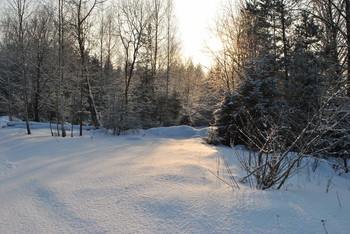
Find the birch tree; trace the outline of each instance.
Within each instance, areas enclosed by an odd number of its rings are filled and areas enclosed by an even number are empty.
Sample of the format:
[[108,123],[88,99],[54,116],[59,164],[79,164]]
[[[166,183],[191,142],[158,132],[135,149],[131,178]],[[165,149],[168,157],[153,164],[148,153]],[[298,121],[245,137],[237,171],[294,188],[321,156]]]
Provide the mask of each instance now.
[[79,118],[80,126],[80,135],[82,135],[83,120],[84,104],[83,106],[85,96],[87,96],[87,99],[92,122],[95,127],[99,129],[100,125],[98,118],[91,85],[89,75],[87,63],[88,57],[87,45],[89,24],[88,21],[89,17],[91,17],[92,12],[96,6],[101,1],[95,0],[91,1],[85,0],[72,0],[71,3],[73,7],[73,11],[75,16],[74,24],[78,46],[79,48],[81,72],[80,91],[80,114]]

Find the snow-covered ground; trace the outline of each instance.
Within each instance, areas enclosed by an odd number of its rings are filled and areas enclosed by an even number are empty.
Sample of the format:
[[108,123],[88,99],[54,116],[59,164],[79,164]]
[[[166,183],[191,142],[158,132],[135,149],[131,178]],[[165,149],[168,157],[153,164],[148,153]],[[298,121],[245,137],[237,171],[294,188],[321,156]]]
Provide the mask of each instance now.
[[[7,127],[7,120],[2,117],[0,131],[0,233],[327,233],[350,233],[350,177],[337,175],[328,164],[321,164],[314,174],[307,168],[290,180],[282,190],[259,191],[242,184],[233,189],[215,177],[212,172],[227,180],[224,158],[229,162],[233,175],[238,176],[243,175],[230,148],[209,146],[203,143],[201,139],[205,130],[198,130],[188,127],[158,128],[140,132],[135,135],[109,136],[99,132],[85,131],[83,137],[66,138],[52,137],[47,124],[33,125],[32,135],[26,135],[24,126],[14,121],[11,127]],[[328,193],[326,184],[330,184]]]

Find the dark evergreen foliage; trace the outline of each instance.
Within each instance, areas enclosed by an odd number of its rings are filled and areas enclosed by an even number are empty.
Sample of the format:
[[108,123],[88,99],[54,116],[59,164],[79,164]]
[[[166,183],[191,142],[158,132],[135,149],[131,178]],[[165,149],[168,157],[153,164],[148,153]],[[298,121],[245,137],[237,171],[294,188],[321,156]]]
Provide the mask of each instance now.
[[[323,31],[319,24],[306,10],[297,15],[287,11],[287,1],[246,1],[246,6],[242,12],[248,33],[248,39],[255,43],[253,58],[247,60],[240,76],[241,82],[234,92],[226,92],[218,108],[213,114],[212,128],[209,132],[208,143],[231,145],[244,144],[253,149],[264,149],[269,142],[269,137],[273,137],[278,146],[269,145],[275,150],[282,151],[293,145],[292,150],[319,156],[331,156],[343,158],[345,171],[348,171],[347,159],[349,159],[350,145],[349,131],[350,127],[348,113],[343,109],[347,106],[341,101],[342,93],[339,84],[340,73],[335,62],[334,56],[329,56],[328,46],[322,48],[322,39]],[[340,93],[334,96],[332,92]],[[293,23],[292,18],[297,19]]]
[[219,109],[214,112],[214,117],[213,128],[209,134],[209,142],[215,144],[219,142],[227,145],[234,144],[242,144],[254,146],[247,135],[247,131],[256,131],[256,138],[260,138],[259,131],[266,131],[271,127],[271,123],[279,122],[279,113],[284,103],[281,98],[281,94],[278,88],[278,80],[276,76],[276,67],[273,65],[276,61],[274,56],[267,56],[261,59],[258,59],[250,63],[247,67],[243,82],[238,87],[236,92],[232,93],[227,92],[223,100],[220,105]]

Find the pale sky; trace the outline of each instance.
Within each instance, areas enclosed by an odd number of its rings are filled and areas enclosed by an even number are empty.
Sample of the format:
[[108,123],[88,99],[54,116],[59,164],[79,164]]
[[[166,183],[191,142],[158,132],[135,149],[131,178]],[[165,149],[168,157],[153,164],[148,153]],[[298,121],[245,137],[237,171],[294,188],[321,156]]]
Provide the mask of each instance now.
[[210,46],[217,46],[214,38],[210,38],[209,27],[213,22],[217,13],[221,0],[173,0],[175,11],[176,17],[178,21],[178,27],[181,38],[183,45],[183,50],[184,54],[187,58],[192,57],[194,63],[199,63],[205,66],[211,66],[211,61],[210,56],[203,51],[207,43]]

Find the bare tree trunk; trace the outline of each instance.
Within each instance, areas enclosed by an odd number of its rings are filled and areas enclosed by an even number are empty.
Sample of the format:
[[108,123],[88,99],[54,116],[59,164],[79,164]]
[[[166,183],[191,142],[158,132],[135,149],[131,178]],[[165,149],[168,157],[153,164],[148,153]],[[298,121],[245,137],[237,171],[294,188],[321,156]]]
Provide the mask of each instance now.
[[[150,82],[154,82],[156,78],[157,74],[158,56],[158,50],[159,44],[158,46],[159,40],[159,36],[160,18],[160,12],[161,4],[159,0],[154,0],[154,11],[155,9],[154,16],[155,26],[154,45],[154,49],[152,67],[152,81]],[[152,86],[153,88],[153,85]]]
[[[97,0],[94,0],[94,2],[87,14],[83,15],[83,1],[79,0],[77,4],[77,34],[80,54],[81,66],[81,99],[83,98],[84,89],[84,85],[87,91],[88,101],[92,122],[95,128],[99,128],[100,124],[97,115],[96,107],[94,101],[90,83],[87,70],[86,59],[85,40],[86,42],[86,33],[84,29],[86,20],[90,15],[97,3]],[[82,112],[80,118],[80,135],[82,135]],[[83,108],[82,99],[81,102],[81,112]]]
[[[75,114],[74,110],[72,111],[71,112],[71,117],[70,115],[71,123],[71,137],[75,136],[74,135],[74,126],[75,118]],[[71,101],[73,106],[74,104],[75,106],[76,100],[75,92],[73,92],[72,99]]]
[[[22,77],[24,85],[23,86],[24,103],[25,109],[25,117],[27,133],[30,134],[31,134],[31,131],[29,121],[29,110],[28,99],[28,95],[27,86],[28,86],[27,82],[27,78],[25,65],[24,63],[22,70]],[[23,62],[25,61],[23,60],[22,60]]]
[[81,79],[80,84],[80,103],[79,120],[79,136],[82,136],[83,132],[83,82]]
[[171,5],[170,7],[171,2],[172,1],[168,0],[167,13],[167,61],[166,78],[166,110],[167,108],[169,96],[169,90],[170,72],[170,61],[171,57],[170,48],[170,39],[171,41],[170,34],[171,14]]
[[347,158],[343,158],[344,167],[345,169],[345,173],[348,173],[349,172],[348,163],[348,159]]
[[42,56],[41,56],[39,51],[38,50],[37,59],[36,78],[35,86],[33,83],[34,93],[33,111],[34,117],[34,121],[39,122],[40,122],[39,111],[40,92],[41,87],[40,86],[41,73],[42,65]]
[[15,9],[17,12],[18,27],[17,31],[19,47],[20,66],[21,70],[22,88],[22,92],[24,104],[24,114],[26,125],[27,133],[31,135],[31,131],[29,123],[29,114],[28,93],[28,81],[26,67],[26,60],[24,44],[24,36],[25,30],[23,25],[24,23],[24,19],[25,11],[27,8],[27,4],[26,0],[16,0],[15,5]]
[[281,10],[280,8],[281,14],[281,18],[282,36],[283,47],[284,65],[284,72],[286,88],[288,89],[289,84],[288,75],[288,66],[287,62],[288,56],[288,48],[287,44],[286,31],[285,6],[283,0],[280,4]]
[[9,117],[9,121],[13,121],[13,114],[12,101],[13,97],[12,84],[10,80],[9,76],[7,76],[7,82],[8,92],[8,96],[7,100],[8,98],[7,106],[8,110],[7,111]]
[[350,0],[345,0],[345,5],[346,23],[347,47],[347,77],[346,81],[347,89],[347,95],[350,96]]
[[59,93],[58,98],[59,104],[57,111],[57,115],[61,124],[62,137],[66,137],[66,133],[64,119],[62,108],[62,100],[59,100],[63,97],[62,88],[64,80],[64,24],[64,17],[63,12],[64,0],[59,0],[59,57],[58,55],[59,63],[59,85],[58,90],[59,88]]

